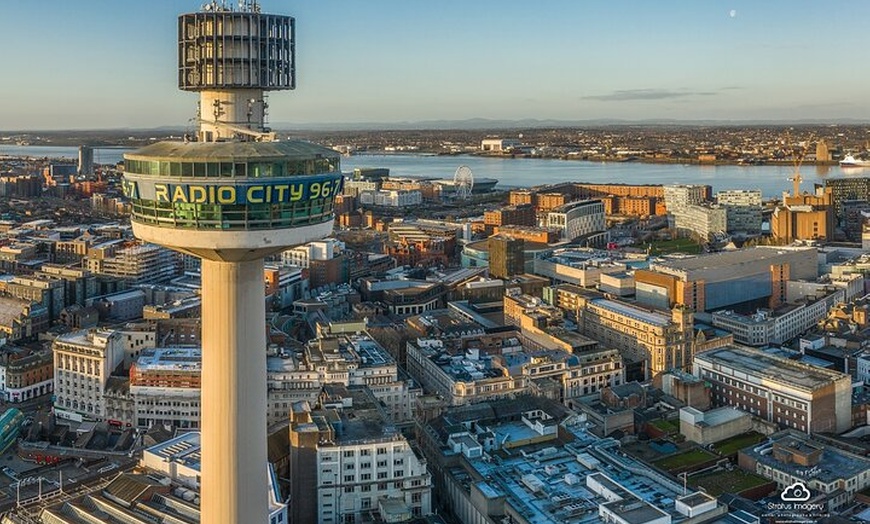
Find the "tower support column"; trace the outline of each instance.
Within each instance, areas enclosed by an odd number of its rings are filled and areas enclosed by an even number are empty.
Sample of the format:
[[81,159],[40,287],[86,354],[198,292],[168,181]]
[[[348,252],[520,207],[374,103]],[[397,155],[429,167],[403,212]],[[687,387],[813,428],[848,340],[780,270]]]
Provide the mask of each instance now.
[[202,290],[201,461],[201,522],[211,524],[259,524],[268,522],[268,487],[266,417],[266,356],[264,274],[263,258],[250,261],[228,262],[203,259],[201,268]]

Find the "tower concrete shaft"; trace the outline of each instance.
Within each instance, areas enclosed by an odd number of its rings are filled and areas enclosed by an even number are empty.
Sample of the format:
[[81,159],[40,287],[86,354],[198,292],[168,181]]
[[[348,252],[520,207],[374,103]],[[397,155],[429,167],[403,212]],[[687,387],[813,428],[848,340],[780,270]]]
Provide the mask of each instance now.
[[238,262],[226,262],[202,259],[202,355],[201,522],[212,524],[259,524],[268,522],[268,483],[266,419],[266,354],[264,285],[263,279],[264,265],[262,259]]

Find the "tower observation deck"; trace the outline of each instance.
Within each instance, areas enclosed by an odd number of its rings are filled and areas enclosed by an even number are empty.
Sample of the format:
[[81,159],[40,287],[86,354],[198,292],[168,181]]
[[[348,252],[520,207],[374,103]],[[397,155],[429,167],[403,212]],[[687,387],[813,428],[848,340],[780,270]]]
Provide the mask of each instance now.
[[339,152],[302,141],[279,141],[266,126],[266,92],[295,88],[293,17],[263,14],[255,1],[242,1],[237,8],[218,1],[204,5],[201,11],[178,17],[178,88],[200,93],[197,139],[153,144],[125,155],[124,194],[131,200],[133,233],[139,238],[202,258],[202,295],[201,522],[212,524],[268,523],[268,478],[266,444],[266,337],[263,258],[292,246],[328,236],[332,232],[334,199],[342,190]]

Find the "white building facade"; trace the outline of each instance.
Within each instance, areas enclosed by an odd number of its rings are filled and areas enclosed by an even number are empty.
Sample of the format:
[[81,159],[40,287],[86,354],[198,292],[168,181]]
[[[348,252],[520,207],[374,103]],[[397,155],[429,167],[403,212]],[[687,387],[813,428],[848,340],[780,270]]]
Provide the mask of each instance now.
[[102,421],[107,418],[105,395],[106,384],[112,372],[122,363],[131,363],[143,349],[154,347],[155,333],[150,331],[124,330],[84,330],[61,335],[52,344],[55,371],[54,378],[55,399],[54,404],[55,412],[59,417],[77,421],[86,420]]
[[311,260],[323,261],[330,260],[333,258],[345,248],[344,243],[333,238],[310,242],[281,252],[281,260],[283,265],[288,266],[293,266],[301,268],[309,268]]
[[369,205],[391,207],[406,207],[420,205],[423,201],[421,192],[417,190],[377,190],[375,191],[364,191],[360,192],[359,197],[360,204],[365,205]]
[[742,232],[748,234],[760,234],[762,225],[762,197],[761,190],[742,190],[734,189],[717,192],[717,201],[719,205],[725,208],[727,217],[727,229],[728,233]]
[[563,240],[572,240],[597,233],[606,234],[606,222],[603,202],[599,200],[586,200],[578,202],[571,202],[547,214],[545,227],[555,227],[561,229]]
[[84,419],[101,420],[105,412],[105,402],[103,395],[106,382],[113,369],[123,361],[124,355],[119,333],[110,331],[80,332],[60,335],[55,341],[53,346],[55,373],[55,412],[58,417],[80,421]]

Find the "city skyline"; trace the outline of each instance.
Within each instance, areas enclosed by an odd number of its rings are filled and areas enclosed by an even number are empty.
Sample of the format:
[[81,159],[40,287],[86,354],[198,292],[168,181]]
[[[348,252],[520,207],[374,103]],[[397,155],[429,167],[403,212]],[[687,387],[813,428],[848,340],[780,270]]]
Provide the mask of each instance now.
[[[870,6],[857,2],[768,4],[761,6],[747,2],[582,4],[552,2],[543,9],[529,9],[525,4],[485,2],[421,5],[392,1],[380,2],[377,8],[339,0],[295,5],[266,1],[263,8],[306,20],[297,29],[298,94],[271,102],[270,115],[274,124],[347,123],[482,119],[591,120],[595,119],[760,120],[870,120],[868,97],[862,85],[868,74],[852,66],[860,48],[860,23]],[[175,19],[179,13],[198,10],[200,1],[151,4],[89,1],[70,4],[49,0],[38,12],[28,3],[0,7],[0,41],[6,50],[7,66],[0,94],[8,103],[0,107],[0,129],[139,128],[185,125],[178,115],[194,116],[195,102],[174,88]]]

